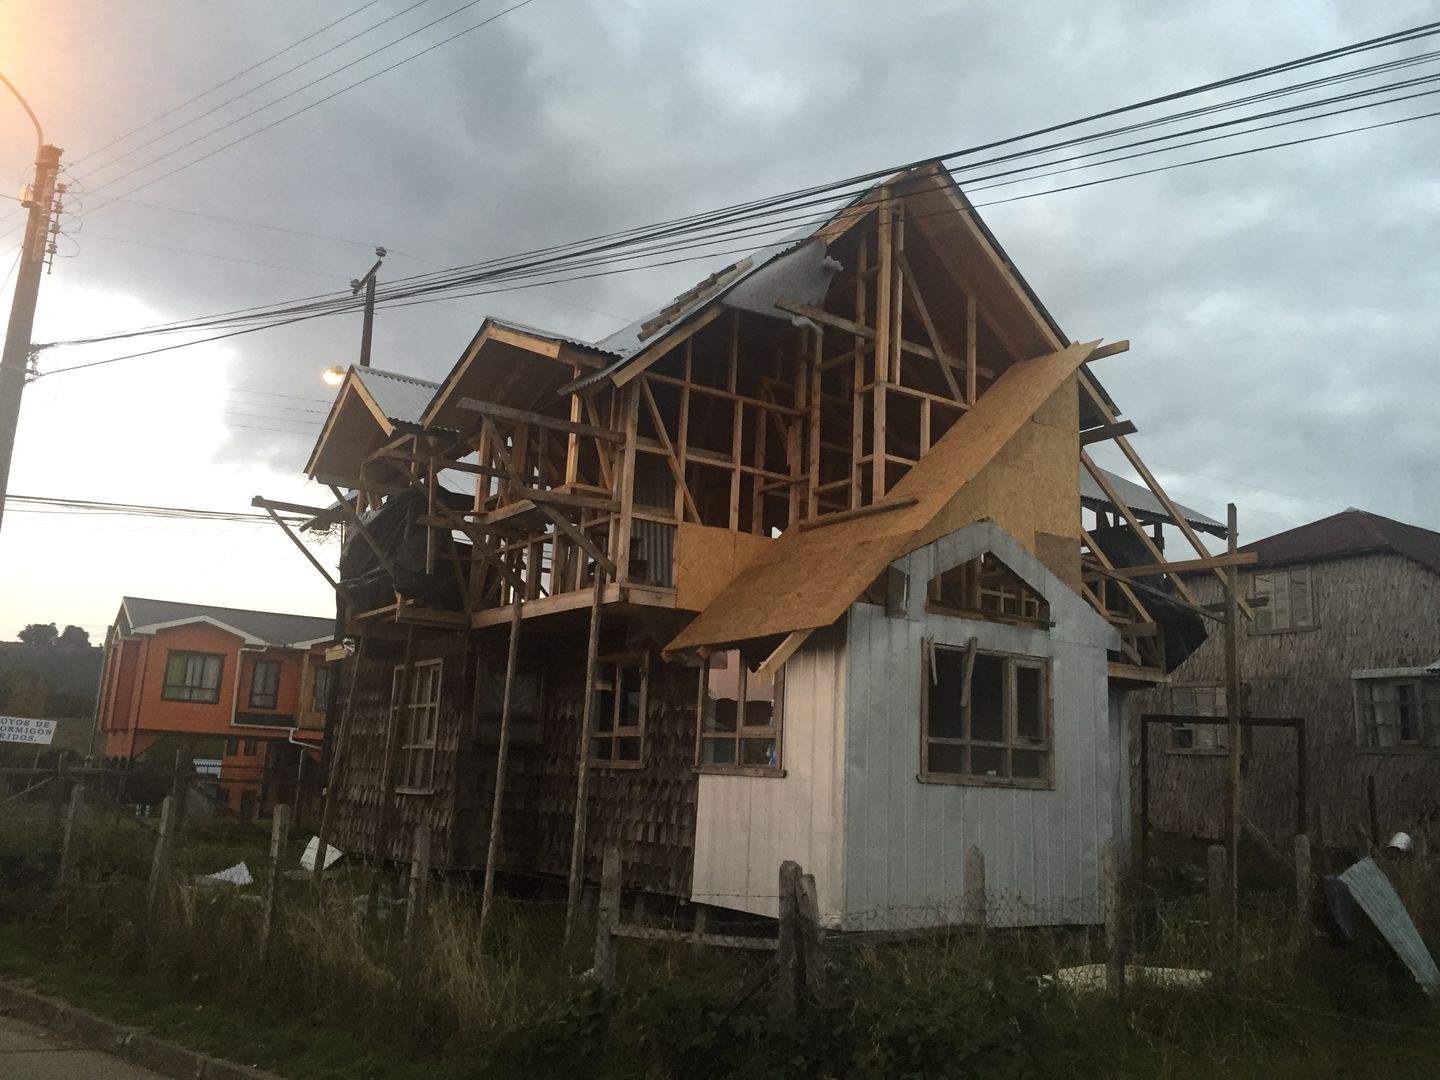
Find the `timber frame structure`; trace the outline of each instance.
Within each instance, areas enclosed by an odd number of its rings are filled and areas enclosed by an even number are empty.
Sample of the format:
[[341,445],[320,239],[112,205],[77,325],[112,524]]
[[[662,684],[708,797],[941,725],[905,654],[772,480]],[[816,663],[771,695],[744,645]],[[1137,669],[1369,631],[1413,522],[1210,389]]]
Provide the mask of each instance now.
[[[640,887],[687,896],[694,809],[694,668],[710,652],[737,645],[764,676],[776,673],[806,640],[810,626],[686,645],[683,628],[787,537],[857,518],[894,516],[897,485],[964,421],[1014,366],[1038,357],[1073,355],[1052,410],[1064,440],[975,487],[975,516],[995,519],[1119,633],[1107,673],[1116,688],[1159,684],[1195,645],[1201,606],[1178,571],[1223,571],[1198,534],[1224,535],[1224,526],[1173,503],[1127,440],[1135,432],[1087,365],[1128,350],[1128,344],[1075,346],[1065,337],[946,170],[930,165],[893,175],[815,227],[724,268],[640,321],[595,344],[488,318],[440,384],[352,368],[305,470],[336,495],[329,509],[256,501],[261,507],[312,511],[317,526],[343,521],[350,534],[338,579],[312,560],[336,591],[345,636],[359,643],[338,723],[330,782],[341,846],[396,858],[403,852],[402,822],[425,821],[445,830],[442,864],[568,874],[572,888],[597,873],[604,840],[644,844],[652,858],[628,856]],[[671,740],[634,762],[592,762],[596,689],[606,682],[606,656],[645,655],[650,730]],[[425,793],[396,782],[401,702],[411,700],[410,670],[418,657],[452,655],[434,753],[454,755]],[[1000,562],[982,556],[929,585],[932,600],[984,619],[1037,624],[1020,584]],[[516,670],[538,669],[538,737],[519,746]],[[1089,447],[1113,440],[1144,485],[1124,481],[1095,464]],[[479,704],[486,683],[499,703],[492,732]],[[1170,560],[1167,529],[1189,550]],[[883,574],[865,596],[885,603]]]

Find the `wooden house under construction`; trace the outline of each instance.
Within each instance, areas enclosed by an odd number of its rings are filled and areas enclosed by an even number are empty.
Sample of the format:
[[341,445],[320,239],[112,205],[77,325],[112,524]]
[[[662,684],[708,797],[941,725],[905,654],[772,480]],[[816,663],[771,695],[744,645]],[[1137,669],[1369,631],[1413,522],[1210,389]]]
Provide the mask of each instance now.
[[[621,847],[627,887],[743,911],[774,915],[777,863],[793,858],[817,879],[820,909],[837,927],[863,926],[865,912],[888,905],[943,907],[962,893],[966,849],[979,846],[1009,922],[1097,921],[1101,847],[1128,819],[1126,693],[1159,680],[1205,638],[1192,589],[1172,571],[1214,565],[1197,533],[1223,529],[1168,499],[1125,439],[1133,430],[1086,365],[1127,346],[1072,343],[1045,310],[947,172],[933,165],[896,174],[813,227],[717,272],[649,316],[597,343],[487,319],[441,384],[359,367],[348,372],[306,469],[339,500],[311,524],[348,524],[336,589],[349,653],[339,678],[330,787],[334,843],[367,854],[404,858],[416,823],[431,826],[436,864],[595,880],[605,845]],[[1115,439],[1143,484],[1099,470],[1086,447]],[[1172,566],[1164,553],[1172,535],[1187,549]]]

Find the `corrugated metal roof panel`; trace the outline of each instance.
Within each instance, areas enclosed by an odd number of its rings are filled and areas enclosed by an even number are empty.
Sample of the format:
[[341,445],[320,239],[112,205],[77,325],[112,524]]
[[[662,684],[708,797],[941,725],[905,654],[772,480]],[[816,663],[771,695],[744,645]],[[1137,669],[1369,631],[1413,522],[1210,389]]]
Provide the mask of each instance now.
[[354,367],[353,371],[384,414],[391,420],[411,424],[419,424],[430,402],[439,388],[439,384],[409,376],[372,368]]
[[[1107,480],[1130,509],[1137,514],[1174,524],[1173,520],[1161,502],[1147,487],[1101,468]],[[1091,509],[1115,509],[1101,487],[1087,471],[1082,468],[1080,477],[1081,499],[1083,504]],[[1219,536],[1225,536],[1225,527],[1222,523],[1172,500],[1176,508],[1194,528]]]
[[1432,997],[1440,995],[1440,971],[1393,886],[1372,858],[1366,856],[1339,876],[1358,904],[1411,972],[1424,991]]

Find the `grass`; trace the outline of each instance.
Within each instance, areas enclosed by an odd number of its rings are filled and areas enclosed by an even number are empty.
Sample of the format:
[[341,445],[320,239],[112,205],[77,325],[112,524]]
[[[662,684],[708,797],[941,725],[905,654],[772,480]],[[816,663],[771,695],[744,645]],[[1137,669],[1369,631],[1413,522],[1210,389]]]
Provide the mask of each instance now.
[[[258,956],[261,889],[195,888],[195,877],[245,860],[259,878],[266,864],[268,838],[255,826],[200,820],[180,839],[156,923],[145,919],[145,886],[154,839],[153,823],[117,816],[88,818],[77,848],[78,879],[64,890],[53,889],[58,858],[46,813],[24,813],[0,820],[0,974],[193,1048],[304,1080],[351,1078],[531,1080],[579,1073],[594,1078],[821,1077],[1214,1077],[1430,1077],[1440,1051],[1436,1012],[1378,940],[1338,950],[1318,942],[1302,957],[1290,951],[1291,902],[1282,891],[1247,897],[1240,976],[1197,992],[1135,986],[1121,1003],[1099,995],[1069,997],[1034,978],[1060,965],[1101,960],[1097,935],[1081,930],[960,932],[883,945],[838,938],[828,947],[827,993],[797,1024],[781,1013],[773,991],[731,1011],[732,998],[758,962],[747,954],[632,941],[621,943],[619,992],[606,999],[587,978],[589,935],[562,945],[562,906],[513,898],[502,904],[482,942],[473,893],[435,889],[412,966],[406,967],[400,909],[372,920],[356,913],[371,881],[363,871],[339,877],[318,894],[308,881],[282,881],[282,920],[268,960]],[[1204,967],[1211,961],[1204,897],[1177,887],[1161,895],[1143,947],[1145,963]],[[1391,870],[1423,933],[1436,933],[1440,901],[1431,870],[1404,864]]]

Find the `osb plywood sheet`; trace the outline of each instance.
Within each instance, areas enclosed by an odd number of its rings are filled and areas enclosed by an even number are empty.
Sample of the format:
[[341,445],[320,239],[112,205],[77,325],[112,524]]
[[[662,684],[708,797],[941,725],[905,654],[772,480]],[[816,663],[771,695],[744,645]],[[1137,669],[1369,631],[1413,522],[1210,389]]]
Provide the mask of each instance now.
[[769,538],[691,523],[682,523],[677,530],[676,542],[677,550],[676,606],[683,610],[702,611],[742,571],[762,557],[775,541]]
[[[669,646],[670,650],[722,644],[823,626],[833,623],[877,575],[897,556],[932,539],[930,525],[943,513],[937,536],[981,517],[1001,515],[1020,525],[1020,541],[1033,548],[1035,527],[1021,508],[1036,497],[1036,485],[1052,481],[1043,472],[1066,441],[1060,428],[1032,422],[1034,415],[1060,391],[1075,394],[1074,375],[1098,341],[1020,362],[1010,367],[891,492],[890,499],[916,498],[917,504],[809,530],[792,529],[776,541],[766,556],[742,572]],[[1020,458],[1041,472],[1037,477],[1007,466],[975,487],[975,498],[970,500],[966,489],[991,467],[1002,450],[1023,431],[1026,444]],[[1033,514],[1051,530],[1060,510],[1048,506]],[[1078,507],[1078,479],[1072,473],[1068,499]]]

